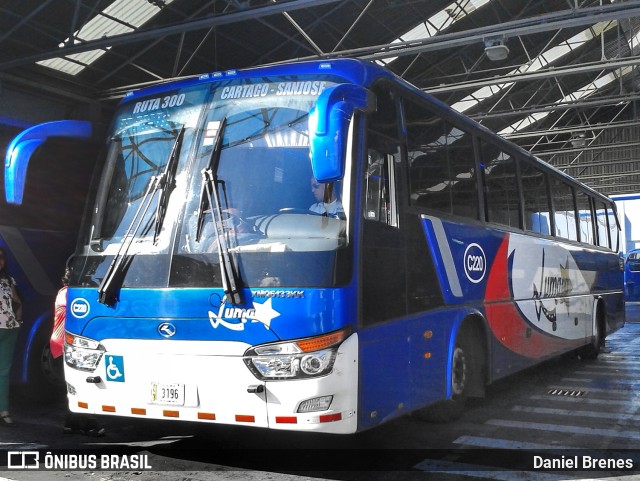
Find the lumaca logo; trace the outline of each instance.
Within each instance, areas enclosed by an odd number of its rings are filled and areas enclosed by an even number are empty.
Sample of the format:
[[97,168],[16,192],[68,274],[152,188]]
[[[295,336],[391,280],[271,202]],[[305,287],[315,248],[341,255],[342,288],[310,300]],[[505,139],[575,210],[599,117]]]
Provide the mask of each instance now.
[[[272,320],[281,314],[272,308],[272,298],[267,299],[264,303],[259,303],[253,302],[253,308],[226,307],[226,295],[222,300],[217,314],[210,310],[208,314],[210,322],[213,328],[216,329],[220,326],[233,330],[240,331],[244,330],[247,321],[254,323],[258,322],[263,324],[265,329],[269,329]],[[232,319],[232,322],[227,321]]]

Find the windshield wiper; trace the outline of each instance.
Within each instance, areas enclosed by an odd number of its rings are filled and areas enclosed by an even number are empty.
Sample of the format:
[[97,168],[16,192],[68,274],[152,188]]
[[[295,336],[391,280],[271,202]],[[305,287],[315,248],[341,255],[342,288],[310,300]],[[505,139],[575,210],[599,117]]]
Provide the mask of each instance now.
[[123,240],[107,271],[98,288],[98,301],[109,306],[115,304],[116,298],[114,294],[116,289],[121,285],[124,279],[124,275],[132,258],[127,253],[136,236],[145,217],[153,198],[153,194],[158,190],[159,180],[159,176],[152,176],[147,189],[123,237]]
[[206,209],[206,204],[208,204],[215,231],[219,257],[223,289],[227,297],[227,301],[235,305],[243,304],[242,292],[240,288],[241,281],[237,266],[232,255],[229,250],[228,241],[224,229],[222,218],[222,209],[218,189],[223,183],[218,177],[217,173],[219,164],[223,135],[226,125],[226,118],[220,123],[207,169],[202,170],[203,185],[197,221],[196,241],[199,242],[201,237]]
[[162,227],[168,204],[169,197],[175,186],[175,177],[177,170],[179,155],[185,130],[184,124],[180,130],[173,145],[165,170],[161,175],[159,181],[162,192],[159,197],[156,210],[155,221],[154,244],[157,242],[157,238]]
[[[122,284],[129,265],[133,257],[128,254],[129,249],[137,235],[153,200],[155,193],[162,188],[163,196],[167,192],[166,199],[160,198],[154,221],[156,225],[156,232],[154,236],[154,243],[159,230],[158,226],[163,219],[165,212],[161,212],[161,203],[167,203],[169,188],[169,182],[173,182],[177,168],[178,146],[181,142],[184,131],[184,125],[174,140],[165,170],[161,175],[151,176],[147,189],[142,197],[134,215],[126,230],[119,248],[98,288],[98,301],[108,306],[115,304],[116,300],[115,292]],[[147,227],[146,232],[151,228]],[[164,210],[166,211],[166,204]]]

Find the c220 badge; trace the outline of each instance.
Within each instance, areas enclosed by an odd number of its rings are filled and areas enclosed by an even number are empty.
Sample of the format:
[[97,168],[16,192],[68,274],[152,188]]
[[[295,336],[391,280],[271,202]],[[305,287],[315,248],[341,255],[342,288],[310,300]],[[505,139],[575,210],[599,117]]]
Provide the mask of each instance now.
[[72,301],[70,306],[70,310],[73,316],[80,319],[86,317],[89,313],[90,309],[90,305],[88,301],[83,298],[77,298]]
[[476,284],[482,281],[486,273],[486,256],[481,246],[476,243],[468,245],[464,254],[464,269],[466,276],[470,282]]

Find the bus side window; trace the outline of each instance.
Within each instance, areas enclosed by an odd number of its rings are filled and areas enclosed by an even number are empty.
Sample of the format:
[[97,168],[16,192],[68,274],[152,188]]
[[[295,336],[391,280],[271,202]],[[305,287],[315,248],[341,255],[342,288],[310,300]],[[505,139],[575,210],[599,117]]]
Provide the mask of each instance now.
[[619,232],[615,211],[611,207],[607,207],[607,217],[609,225],[610,239],[611,244],[610,245],[611,249],[616,253],[620,248],[620,243]]
[[365,176],[365,193],[364,218],[371,221],[376,221],[394,227],[398,227],[398,203],[396,171],[400,156],[399,130],[395,97],[389,90],[385,89],[384,85],[376,94],[377,102],[377,109],[369,118],[367,137],[367,160]]
[[550,210],[546,174],[536,166],[530,164],[524,160],[520,160],[520,170],[525,216],[524,221],[526,230],[546,235],[551,235],[550,220]]
[[405,110],[410,187],[410,202],[414,206],[474,219],[478,217],[477,213],[478,193],[477,188],[475,159],[472,136],[467,132],[456,126],[446,122],[428,109],[415,103],[405,102]]
[[597,235],[598,245],[604,247],[609,247],[609,235],[607,223],[607,217],[606,206],[602,202],[596,201],[595,206],[595,211]]
[[573,188],[559,177],[551,176],[551,187],[554,211],[555,236],[574,241],[578,241],[575,204],[574,199]]
[[373,149],[368,149],[368,163],[366,181],[365,219],[377,221],[394,227],[398,227],[397,202],[395,192],[395,171],[393,167],[394,158],[391,155],[382,153]]
[[451,214],[451,204],[449,178],[450,177],[446,143],[445,122],[428,109],[408,100],[404,104],[404,112],[406,129],[409,172],[410,202],[413,206],[427,208],[447,214]]
[[478,186],[472,135],[452,125],[447,125],[447,148],[450,177],[448,181],[451,197],[452,214],[471,219],[478,219]]
[[392,93],[387,89],[382,88],[376,91],[377,109],[368,119],[366,162],[363,174],[364,202],[362,209],[363,220],[362,249],[362,325],[370,325],[394,319],[406,315],[407,278],[405,231],[400,228],[398,209],[397,174],[399,170],[400,150],[399,129],[395,99]]
[[485,142],[481,142],[481,163],[484,182],[487,221],[497,223],[516,228],[520,228],[519,209],[519,194],[517,185],[515,161],[514,157]]
[[579,218],[580,236],[580,240],[585,243],[595,244],[593,232],[593,218],[591,206],[591,199],[588,195],[581,191],[577,190],[576,195],[577,205]]

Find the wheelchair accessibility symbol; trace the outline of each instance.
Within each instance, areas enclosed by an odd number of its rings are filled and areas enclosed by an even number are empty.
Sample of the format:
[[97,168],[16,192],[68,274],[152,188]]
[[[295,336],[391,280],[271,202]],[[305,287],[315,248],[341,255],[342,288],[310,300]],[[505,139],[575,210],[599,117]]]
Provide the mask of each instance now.
[[114,382],[125,382],[124,367],[124,363],[123,356],[107,355],[106,364],[106,380]]

